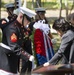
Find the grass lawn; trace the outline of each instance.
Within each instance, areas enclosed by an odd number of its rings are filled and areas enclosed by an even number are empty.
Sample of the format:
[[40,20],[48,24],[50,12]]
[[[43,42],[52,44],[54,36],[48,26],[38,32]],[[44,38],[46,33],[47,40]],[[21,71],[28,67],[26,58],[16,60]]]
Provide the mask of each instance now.
[[59,35],[56,33],[52,33],[53,37],[56,38],[57,41],[56,44],[53,44],[53,48],[55,52],[57,51],[60,45],[61,40]]

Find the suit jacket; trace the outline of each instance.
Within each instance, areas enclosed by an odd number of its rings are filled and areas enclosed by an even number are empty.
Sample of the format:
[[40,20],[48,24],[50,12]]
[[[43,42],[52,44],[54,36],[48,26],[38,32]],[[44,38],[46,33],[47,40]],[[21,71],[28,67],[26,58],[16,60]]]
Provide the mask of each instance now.
[[63,59],[62,63],[66,63],[71,62],[69,63],[74,63],[74,54],[73,56],[74,52],[74,32],[72,30],[68,30],[65,34],[64,33],[61,39],[61,44],[58,51],[56,53],[49,62],[49,63],[54,64],[56,64],[62,57]]

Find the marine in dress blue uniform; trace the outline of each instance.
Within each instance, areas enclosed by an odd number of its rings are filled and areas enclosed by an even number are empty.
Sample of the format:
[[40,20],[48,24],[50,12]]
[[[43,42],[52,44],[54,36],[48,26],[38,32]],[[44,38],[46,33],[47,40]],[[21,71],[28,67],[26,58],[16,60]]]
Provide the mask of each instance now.
[[8,3],[10,4],[6,4],[4,7],[6,8],[8,15],[8,16],[9,17],[0,19],[0,27],[3,31],[3,27],[4,29],[8,24],[12,22],[16,19],[17,15],[14,15],[13,12],[15,8],[15,7],[14,3]]
[[[24,47],[23,45],[24,50],[27,50],[25,51],[32,55],[32,44],[30,36],[32,35],[33,28],[33,24],[35,23],[31,22],[31,17],[30,19],[30,24],[25,28],[25,32],[27,36],[24,40]],[[22,66],[21,71],[21,75],[28,75],[26,74],[31,75],[32,67],[32,62],[30,61],[26,61],[22,59]],[[28,18],[28,20],[29,20],[29,19]]]
[[[20,57],[25,60],[28,61],[28,60],[31,61],[35,58],[34,57],[25,51],[24,52],[23,45],[24,40],[25,36],[25,35],[24,31],[25,33],[24,26],[24,18],[27,18],[24,16],[29,14],[30,18],[31,17],[35,15],[35,13],[29,9],[21,7],[20,10],[20,12],[16,20],[10,24],[6,26],[3,30],[2,43],[0,43],[0,71],[0,75],[2,75],[4,74],[1,74],[1,72],[6,74],[3,75],[12,75],[13,75],[17,74],[18,68],[18,63],[19,57]],[[29,10],[29,12],[26,11]]]

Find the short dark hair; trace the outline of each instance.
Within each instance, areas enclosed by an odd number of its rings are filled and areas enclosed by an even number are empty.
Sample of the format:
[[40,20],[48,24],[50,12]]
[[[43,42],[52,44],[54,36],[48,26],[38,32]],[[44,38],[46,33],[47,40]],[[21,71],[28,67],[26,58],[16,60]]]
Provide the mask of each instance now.
[[73,28],[74,29],[72,26],[73,25],[69,25],[71,24],[67,21],[62,17],[57,19],[54,21],[52,28],[53,26],[53,29],[58,30],[60,30],[64,32],[68,30]]

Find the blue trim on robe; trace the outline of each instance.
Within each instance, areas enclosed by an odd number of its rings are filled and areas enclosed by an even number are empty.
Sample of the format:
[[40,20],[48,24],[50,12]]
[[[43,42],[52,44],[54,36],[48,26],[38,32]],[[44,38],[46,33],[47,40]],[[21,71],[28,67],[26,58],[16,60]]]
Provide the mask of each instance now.
[[[48,50],[49,60],[54,56],[54,52],[53,48],[51,48],[52,50],[51,52],[49,48]],[[52,51],[52,55],[51,53]]]
[[42,56],[39,54],[37,54],[37,57],[39,65],[41,65],[45,63],[46,61],[47,63],[47,61],[46,57]]

